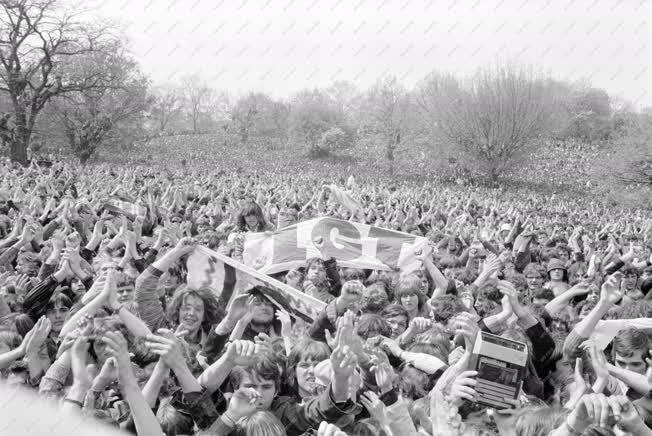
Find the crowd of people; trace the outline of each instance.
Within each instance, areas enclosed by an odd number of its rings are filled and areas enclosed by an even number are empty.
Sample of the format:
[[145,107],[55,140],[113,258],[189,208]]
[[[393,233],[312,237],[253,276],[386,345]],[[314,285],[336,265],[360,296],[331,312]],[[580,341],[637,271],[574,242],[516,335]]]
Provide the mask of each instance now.
[[[78,165],[60,162],[22,167],[2,162],[0,174],[0,390],[27,389],[60,406],[62,414],[81,414],[103,425],[144,436],[170,435],[325,436],[360,435],[406,436],[421,435],[652,435],[652,366],[650,341],[652,302],[652,216],[648,210],[615,209],[593,198],[564,199],[550,195],[457,185],[445,186],[433,181],[403,182],[346,178],[328,181],[306,173],[156,169],[143,166]],[[272,232],[291,224],[322,216],[354,221],[428,238],[427,248],[414,252],[422,266],[415,271],[343,269],[334,258],[316,258],[274,277],[327,304],[313,322],[295,319],[268,299],[259,286],[233,296],[227,304],[209,288],[194,289],[186,285],[186,260],[198,244],[241,260],[244,236],[251,232]],[[528,359],[515,396],[499,398],[500,408],[480,402],[475,346],[483,332],[526,345]],[[335,202],[328,186],[333,183],[357,201],[360,211]],[[110,197],[136,206],[134,214],[106,207]]]

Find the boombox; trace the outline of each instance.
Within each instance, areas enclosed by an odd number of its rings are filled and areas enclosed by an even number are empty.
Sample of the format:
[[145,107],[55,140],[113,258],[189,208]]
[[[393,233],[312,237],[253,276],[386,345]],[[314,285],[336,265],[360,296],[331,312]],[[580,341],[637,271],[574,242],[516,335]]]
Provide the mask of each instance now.
[[477,335],[473,350],[471,361],[471,367],[479,373],[476,378],[477,384],[475,389],[477,393],[476,402],[486,406],[498,409],[506,409],[514,406],[505,402],[504,398],[517,399],[525,376],[528,353],[527,344],[507,339],[481,331]]

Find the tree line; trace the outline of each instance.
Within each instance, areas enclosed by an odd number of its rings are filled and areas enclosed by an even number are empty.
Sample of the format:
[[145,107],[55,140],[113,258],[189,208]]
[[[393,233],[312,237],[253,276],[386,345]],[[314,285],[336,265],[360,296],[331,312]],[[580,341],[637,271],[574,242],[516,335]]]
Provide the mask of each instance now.
[[642,174],[633,177],[636,183],[645,182],[651,160],[641,136],[650,129],[652,110],[635,111],[631,104],[609,96],[604,90],[582,83],[567,83],[547,77],[532,69],[507,65],[483,69],[465,78],[433,72],[409,90],[394,77],[383,77],[366,90],[342,80],[324,88],[305,89],[285,99],[276,99],[257,91],[238,96],[214,88],[197,76],[187,76],[177,83],[154,86],[138,66],[115,28],[85,21],[58,0],[0,0],[0,138],[13,161],[28,163],[28,150],[36,151],[53,143],[64,144],[84,163],[92,158],[99,146],[128,147],[142,138],[179,133],[219,133],[236,147],[245,147],[256,139],[279,145],[293,143],[315,158],[324,157],[361,144],[380,150],[386,159],[388,172],[393,174],[396,155],[416,141],[430,143],[434,154],[445,148],[463,164],[493,181],[550,139],[571,139],[586,143],[636,144],[636,157],[620,172]]

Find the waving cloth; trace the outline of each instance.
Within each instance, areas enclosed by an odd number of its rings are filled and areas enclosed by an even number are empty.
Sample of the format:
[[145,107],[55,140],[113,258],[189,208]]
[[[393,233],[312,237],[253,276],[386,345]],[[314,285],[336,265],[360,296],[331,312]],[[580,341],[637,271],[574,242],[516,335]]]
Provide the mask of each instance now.
[[358,201],[353,198],[349,192],[342,189],[333,184],[327,186],[330,190],[331,194],[330,199],[335,202],[340,204],[350,211],[354,215],[355,215],[362,210],[362,206]]
[[311,323],[325,307],[325,303],[315,298],[305,294],[279,281],[267,276],[244,264],[202,246],[198,246],[188,260],[187,264],[188,270],[187,284],[192,288],[197,289],[203,287],[211,288],[217,297],[222,307],[227,307],[233,296],[249,291],[254,287],[263,294],[278,307],[287,311],[296,318],[300,318]]
[[147,208],[138,204],[131,198],[123,196],[114,195],[105,201],[103,205],[106,210],[118,215],[124,215],[128,218],[133,221],[136,216],[144,216],[147,212]]
[[426,248],[428,239],[405,233],[328,217],[305,221],[272,233],[248,233],[245,237],[243,259],[245,264],[265,274],[272,274],[305,265],[306,260],[315,257],[326,259],[335,258],[340,266],[364,269],[412,271],[420,266],[420,261],[415,258],[414,251]]

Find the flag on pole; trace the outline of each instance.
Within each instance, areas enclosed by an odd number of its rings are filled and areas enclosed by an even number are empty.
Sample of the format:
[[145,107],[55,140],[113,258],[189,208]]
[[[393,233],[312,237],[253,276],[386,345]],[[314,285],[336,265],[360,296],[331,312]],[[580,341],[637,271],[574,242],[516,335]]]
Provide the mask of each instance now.
[[233,259],[199,245],[189,258],[187,263],[188,271],[187,282],[190,287],[197,289],[203,287],[209,287],[215,294],[222,307],[227,307],[234,296],[247,292],[255,287],[278,307],[284,309],[296,318],[300,318],[307,322],[312,322],[326,306],[324,302],[301,292],[252,268]]

